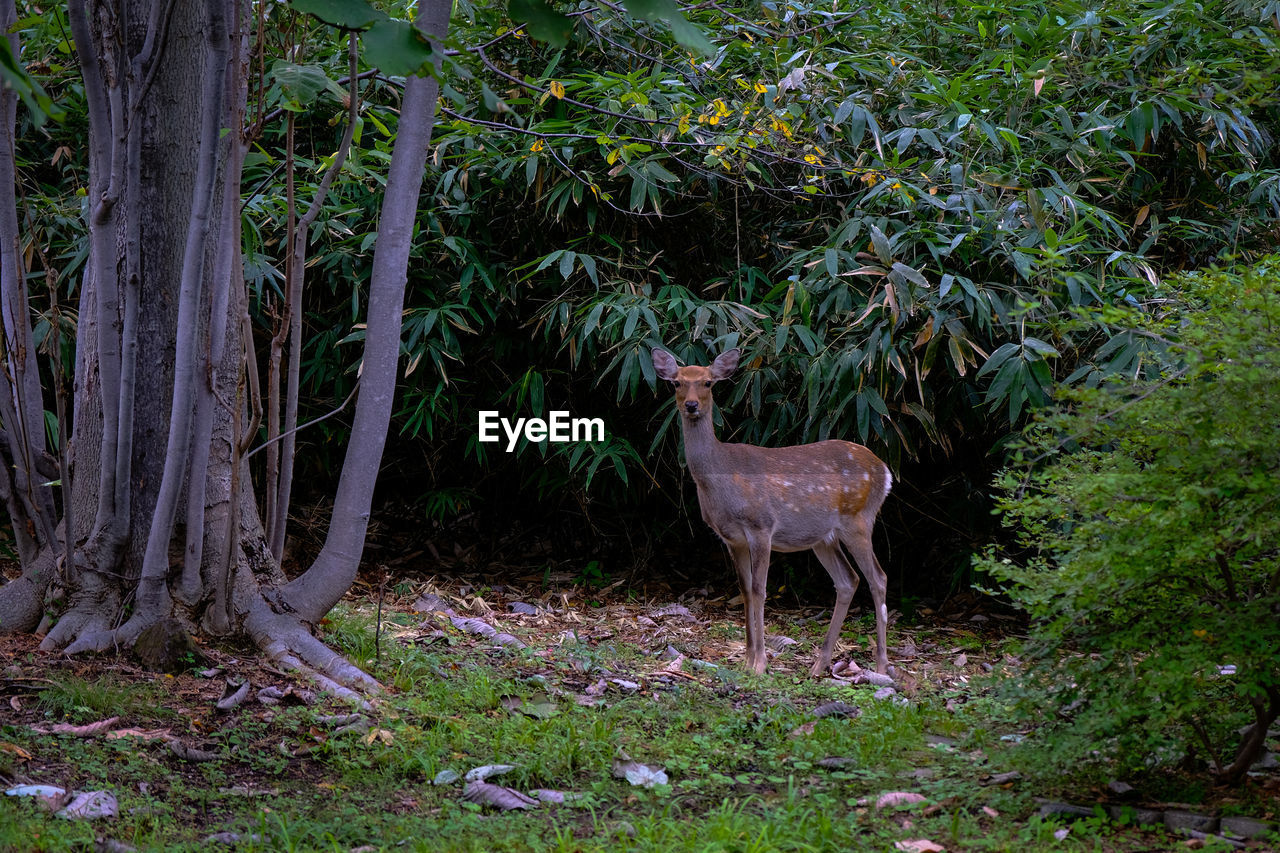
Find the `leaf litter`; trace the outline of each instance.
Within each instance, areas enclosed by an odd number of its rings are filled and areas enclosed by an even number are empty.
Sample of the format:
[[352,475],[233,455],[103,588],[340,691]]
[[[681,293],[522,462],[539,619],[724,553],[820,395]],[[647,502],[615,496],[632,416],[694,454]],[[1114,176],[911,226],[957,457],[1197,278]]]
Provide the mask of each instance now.
[[[437,587],[388,606],[387,614],[416,610],[420,623],[387,628],[397,641],[413,646],[423,637],[447,637],[451,650],[466,655],[466,644],[474,644],[477,654],[521,655],[542,682],[543,690],[507,700],[506,712],[543,720],[555,713],[564,701],[603,705],[632,695],[642,699],[698,681],[708,688],[743,677],[741,612],[721,599],[680,597],[692,604],[653,606],[637,600],[588,606],[578,589],[556,592],[555,607],[548,606],[549,593],[539,597],[512,586],[500,594],[454,596]],[[188,720],[206,716],[216,703],[233,698],[239,701],[227,718],[246,713],[270,717],[281,705],[319,702],[299,687],[264,687],[285,675],[255,659],[246,663],[212,652],[217,664],[204,674],[191,673],[174,678],[166,702]],[[907,636],[903,656],[889,650],[895,677],[880,676],[859,667],[861,638],[838,646],[830,684],[861,688],[864,697],[878,684],[895,684],[910,696],[923,681],[945,689],[965,684],[955,667],[956,651]],[[459,796],[486,809],[517,812],[581,800],[582,794],[545,787],[522,790],[492,782],[489,777],[515,769],[514,764],[491,764],[471,769],[464,777],[452,769],[441,770],[424,782],[443,787],[462,783]],[[365,735],[370,748],[388,748],[393,741],[390,731],[357,714],[313,715],[316,724],[336,727],[332,732],[313,726],[281,741],[253,746],[302,760],[324,740],[354,729]],[[44,733],[76,737],[114,737],[164,741],[178,758],[177,744],[188,761],[214,751],[198,737],[181,740],[169,730],[123,725],[113,731],[119,720],[54,727],[32,719],[28,725]],[[806,680],[820,636],[798,642],[779,634],[770,635],[770,672]],[[660,790],[681,780],[678,772],[674,780],[665,767],[620,756],[613,762],[613,775],[630,786]],[[606,642],[629,645],[649,656],[654,663],[592,655],[592,650]],[[827,702],[811,709],[814,719],[849,720],[861,710],[847,702]],[[798,620],[795,613],[772,607],[767,614],[770,621]],[[573,661],[576,667],[568,672],[546,665],[538,675],[541,660]],[[803,618],[825,629],[825,613],[811,607]],[[845,766],[846,759],[830,758],[815,763],[833,769]],[[513,602],[539,601],[522,608],[504,604],[504,596]],[[519,644],[500,645],[499,634],[514,638]],[[223,695],[210,694],[210,686],[227,687]],[[254,688],[255,703],[241,704]]]

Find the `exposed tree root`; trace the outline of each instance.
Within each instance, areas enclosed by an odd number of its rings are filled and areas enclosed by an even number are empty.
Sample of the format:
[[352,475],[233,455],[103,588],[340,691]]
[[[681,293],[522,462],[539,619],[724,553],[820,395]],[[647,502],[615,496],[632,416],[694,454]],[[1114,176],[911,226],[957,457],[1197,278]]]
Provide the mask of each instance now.
[[45,549],[24,570],[21,576],[0,588],[0,632],[30,632],[36,629],[44,610],[44,596],[56,572],[56,559],[52,551]]
[[323,690],[354,702],[363,709],[371,708],[367,696],[381,692],[383,686],[379,682],[322,642],[316,639],[296,616],[277,613],[263,600],[258,600],[251,609],[244,622],[245,629],[261,650],[278,665],[305,675],[316,681]]
[[118,590],[95,573],[88,572],[83,575],[79,588],[73,592],[69,606],[41,643],[41,649],[49,651],[61,650],[69,654],[87,651],[102,651],[114,645],[114,627],[111,622],[119,612],[120,599]]

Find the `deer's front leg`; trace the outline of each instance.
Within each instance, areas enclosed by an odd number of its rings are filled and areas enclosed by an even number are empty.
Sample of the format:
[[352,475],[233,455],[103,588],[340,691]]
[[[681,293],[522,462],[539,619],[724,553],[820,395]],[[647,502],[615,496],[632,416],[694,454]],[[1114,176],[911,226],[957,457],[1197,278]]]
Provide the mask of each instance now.
[[[763,596],[756,596],[753,569],[752,552],[746,543],[727,543],[735,566],[743,599],[745,634],[745,661],[748,668],[758,673],[764,672],[765,664],[763,653]],[[761,626],[758,631],[756,617],[758,611],[760,615]]]
[[749,601],[748,662],[749,667],[759,675],[766,670],[764,605],[767,597],[767,581],[771,552],[771,543],[768,537],[748,537],[748,544],[750,555],[750,579],[751,593]]

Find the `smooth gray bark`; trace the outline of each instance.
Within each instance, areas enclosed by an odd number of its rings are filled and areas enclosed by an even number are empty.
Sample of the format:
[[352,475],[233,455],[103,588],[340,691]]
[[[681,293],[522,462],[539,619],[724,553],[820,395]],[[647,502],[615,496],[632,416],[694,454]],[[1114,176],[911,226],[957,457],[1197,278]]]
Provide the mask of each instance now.
[[[433,77],[408,77],[380,218],[370,285],[369,303],[359,395],[350,438],[325,544],[313,565],[284,589],[286,599],[305,621],[315,623],[334,606],[354,581],[364,546],[374,486],[380,466],[391,415],[396,378],[408,260],[436,109],[439,82]],[[426,0],[419,6],[418,26],[437,42],[446,36],[451,4],[442,0]]]

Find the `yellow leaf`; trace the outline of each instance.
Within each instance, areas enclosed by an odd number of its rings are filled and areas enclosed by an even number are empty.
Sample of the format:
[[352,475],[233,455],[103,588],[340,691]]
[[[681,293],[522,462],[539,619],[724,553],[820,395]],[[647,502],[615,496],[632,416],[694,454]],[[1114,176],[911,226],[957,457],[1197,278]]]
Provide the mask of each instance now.
[[1135,227],[1141,225],[1148,217],[1150,210],[1150,205],[1148,204],[1140,208],[1137,212],[1134,223]]
[[767,89],[766,85],[762,82],[756,82],[754,86],[754,91],[759,94],[763,94],[766,93]]
[[563,99],[565,96],[565,88],[563,84],[557,81],[551,81],[549,84],[549,91],[556,99]]
[[379,741],[386,745],[391,745],[394,741],[393,735],[390,731],[383,729],[373,729],[363,738],[365,745],[372,745],[375,741]]

